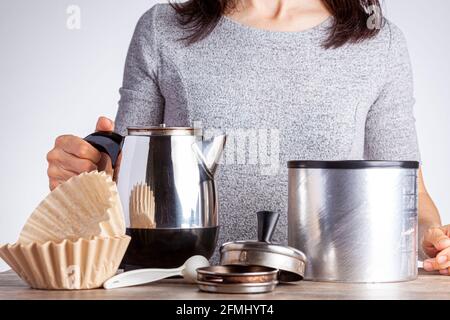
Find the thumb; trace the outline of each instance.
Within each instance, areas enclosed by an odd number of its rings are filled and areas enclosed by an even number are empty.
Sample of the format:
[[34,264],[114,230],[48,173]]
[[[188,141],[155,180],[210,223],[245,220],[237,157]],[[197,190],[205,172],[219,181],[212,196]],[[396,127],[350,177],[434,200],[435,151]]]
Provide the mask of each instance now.
[[426,233],[424,239],[423,245],[424,247],[433,248],[437,250],[437,251],[441,251],[445,249],[446,248],[450,247],[450,239],[447,235],[445,231],[440,228],[430,228]]
[[114,122],[108,118],[104,117],[99,117],[96,125],[96,129],[94,129],[98,132],[99,131],[112,132],[114,129]]

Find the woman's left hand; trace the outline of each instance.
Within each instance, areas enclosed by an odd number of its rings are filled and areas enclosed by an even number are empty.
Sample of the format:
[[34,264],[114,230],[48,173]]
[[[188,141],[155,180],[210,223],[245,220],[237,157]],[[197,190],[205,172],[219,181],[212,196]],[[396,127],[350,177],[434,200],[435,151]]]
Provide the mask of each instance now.
[[450,275],[450,225],[446,225],[446,226],[430,228],[425,234],[423,239],[422,246],[424,253],[429,257],[433,257],[424,261],[423,266],[426,271],[438,271],[444,275]]

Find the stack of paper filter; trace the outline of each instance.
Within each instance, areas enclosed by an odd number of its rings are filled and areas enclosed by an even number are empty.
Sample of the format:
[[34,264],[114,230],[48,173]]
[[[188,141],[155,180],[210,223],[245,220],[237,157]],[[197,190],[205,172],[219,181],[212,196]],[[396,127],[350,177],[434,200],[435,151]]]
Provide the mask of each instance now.
[[34,211],[23,228],[17,243],[0,246],[0,257],[4,259],[15,272],[33,288],[44,289],[88,289],[100,287],[105,281],[116,273],[130,240],[125,234],[125,227],[122,208],[116,186],[108,174],[96,172],[82,174],[69,180],[57,188],[47,196]]

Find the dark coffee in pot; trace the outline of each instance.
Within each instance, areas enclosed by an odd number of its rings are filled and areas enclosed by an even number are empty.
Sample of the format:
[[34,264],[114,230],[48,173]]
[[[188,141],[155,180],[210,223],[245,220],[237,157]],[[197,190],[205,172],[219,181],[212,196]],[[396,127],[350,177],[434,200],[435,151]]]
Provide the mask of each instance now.
[[219,227],[206,227],[204,228],[176,229],[140,229],[128,228],[126,234],[131,236],[131,241],[122,262],[122,266],[126,271],[141,268],[175,268],[180,266],[190,257],[194,255],[200,255],[205,256],[208,260],[213,255],[217,241]]

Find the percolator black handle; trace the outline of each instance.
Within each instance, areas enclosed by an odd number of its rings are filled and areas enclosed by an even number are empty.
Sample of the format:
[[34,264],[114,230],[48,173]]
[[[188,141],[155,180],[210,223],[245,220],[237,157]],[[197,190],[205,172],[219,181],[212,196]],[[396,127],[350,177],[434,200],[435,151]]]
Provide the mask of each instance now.
[[258,241],[263,242],[270,243],[273,234],[276,228],[277,223],[279,218],[279,214],[271,211],[258,211],[257,214],[257,226]]
[[114,169],[122,148],[122,144],[124,139],[124,137],[116,133],[112,132],[96,132],[91,134],[83,139],[89,143],[99,151],[107,153],[111,159],[112,166]]

